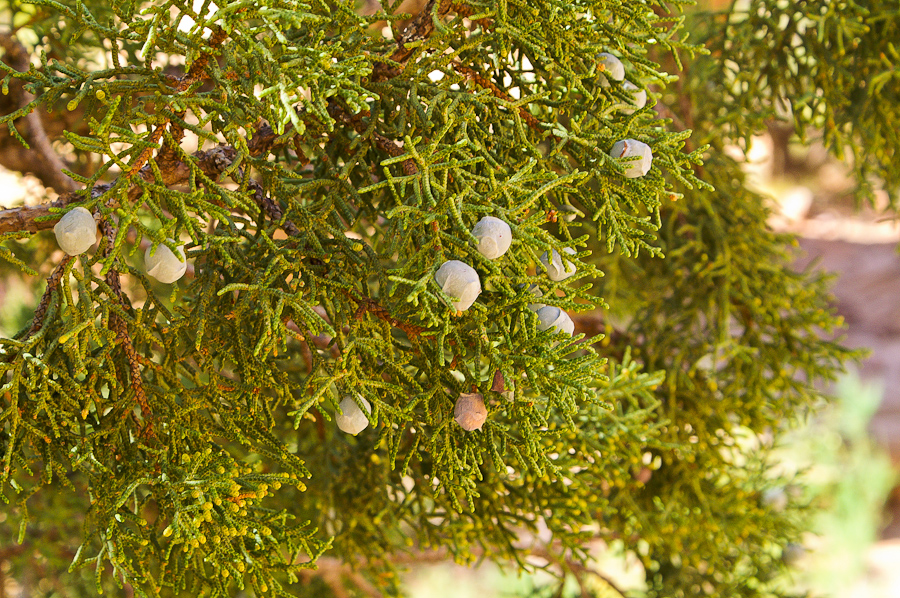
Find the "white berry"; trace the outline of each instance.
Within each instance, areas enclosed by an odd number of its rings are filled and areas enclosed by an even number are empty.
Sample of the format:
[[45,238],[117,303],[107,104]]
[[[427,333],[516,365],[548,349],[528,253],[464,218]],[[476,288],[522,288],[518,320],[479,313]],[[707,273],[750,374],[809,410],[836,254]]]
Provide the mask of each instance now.
[[159,281],[165,284],[170,284],[180,279],[186,271],[187,264],[183,245],[177,248],[180,255],[180,259],[168,246],[161,244],[157,246],[156,251],[151,253],[152,247],[148,247],[144,256],[147,274]]
[[602,87],[609,87],[609,79],[616,81],[622,81],[625,76],[625,69],[623,64],[619,58],[609,53],[601,53],[598,57],[598,61],[604,68],[601,72],[599,81]]
[[560,217],[567,222],[574,222],[577,218],[586,216],[579,209],[569,204],[564,204],[559,206],[560,210],[559,218]]
[[465,311],[473,304],[481,292],[480,279],[477,272],[470,266],[458,260],[448,260],[438,269],[434,277],[437,283],[446,294],[457,299],[451,303],[456,311]]
[[[576,266],[567,260],[564,262],[559,252],[552,250],[552,256],[549,260],[546,252],[541,256],[540,260],[544,266],[550,279],[557,282],[565,280],[575,274],[577,270]],[[571,248],[564,248],[564,252],[568,254],[576,254],[575,250]]]
[[643,142],[631,139],[617,141],[610,151],[610,156],[617,159],[638,157],[634,160],[630,160],[622,163],[627,178],[636,178],[644,176],[649,172],[652,162],[652,152],[650,147]]
[[537,314],[539,321],[538,330],[545,331],[554,328],[556,332],[562,332],[570,336],[574,333],[574,323],[567,313],[559,308],[554,306],[546,306],[538,310]]
[[625,80],[622,86],[623,90],[629,93],[632,98],[630,104],[624,104],[620,107],[620,111],[625,114],[631,114],[637,110],[643,109],[646,104],[648,96],[646,91],[639,88],[632,82]]
[[97,232],[97,225],[90,211],[83,207],[79,206],[66,213],[53,228],[59,246],[68,255],[75,256],[85,252],[96,242]]
[[477,250],[488,259],[495,259],[504,255],[511,245],[512,238],[512,234],[510,226],[502,220],[491,216],[486,216],[479,221],[471,231],[472,235],[478,240]]
[[364,406],[366,413],[362,411],[355,400],[349,396],[344,397],[339,405],[341,413],[336,414],[336,421],[338,428],[347,433],[354,435],[358,434],[367,427],[369,423],[367,415],[371,413],[371,405],[366,399],[358,395],[358,399]]
[[487,417],[487,410],[484,404],[483,394],[478,393],[463,393],[459,395],[455,406],[454,415],[455,421],[466,431],[480,430],[485,422]]

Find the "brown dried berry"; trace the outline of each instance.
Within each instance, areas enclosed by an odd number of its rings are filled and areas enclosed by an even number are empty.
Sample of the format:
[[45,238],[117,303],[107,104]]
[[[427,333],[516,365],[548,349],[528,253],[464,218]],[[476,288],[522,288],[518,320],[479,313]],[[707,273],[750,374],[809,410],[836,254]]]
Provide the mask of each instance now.
[[487,410],[484,403],[483,395],[479,393],[461,393],[456,403],[454,414],[455,421],[464,429],[468,431],[480,430],[485,422],[487,417]]

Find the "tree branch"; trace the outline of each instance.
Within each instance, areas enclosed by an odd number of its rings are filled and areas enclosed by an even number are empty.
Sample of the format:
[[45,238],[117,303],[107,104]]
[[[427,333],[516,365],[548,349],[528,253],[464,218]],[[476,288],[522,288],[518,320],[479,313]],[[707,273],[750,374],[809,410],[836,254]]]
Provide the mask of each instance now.
[[[246,184],[253,194],[253,199],[270,220],[274,222],[280,222],[284,215],[284,213],[280,206],[266,194],[265,190],[259,182],[253,179],[248,179]],[[301,232],[293,221],[287,219],[283,226],[284,231],[291,237],[298,236]],[[243,184],[244,180],[237,177],[243,177],[244,170],[239,168],[232,176],[232,180],[239,184]]]
[[[391,62],[403,64],[407,62],[415,50],[405,46],[414,41],[427,38],[434,31],[435,27],[433,12],[436,6],[437,18],[442,18],[448,14],[453,6],[452,0],[429,0],[424,8],[407,26],[397,39],[398,49],[388,58]],[[373,81],[379,82],[397,77],[401,70],[385,62],[377,62],[374,67],[372,74]]]
[[[174,87],[179,92],[185,91],[192,85],[204,77],[206,67],[212,55],[212,50],[221,45],[227,37],[225,30],[217,26],[210,38],[208,44],[210,50],[204,51],[197,60],[193,63],[185,76],[175,79]],[[154,147],[162,138],[165,130],[171,122],[167,117],[162,123],[158,124],[149,138],[151,145],[145,148],[129,168],[127,176],[131,178],[138,174],[152,156]],[[160,149],[161,154],[164,148]]]
[[367,297],[358,295],[350,291],[344,291],[358,306],[355,318],[360,319],[367,312],[388,323],[392,326],[401,330],[407,334],[411,341],[415,341],[427,328],[419,326],[399,320],[391,315],[389,311],[375,301]]
[[[52,203],[39,206],[0,210],[0,233],[22,231],[34,233],[53,227],[58,219],[49,209],[63,207],[69,203],[83,200],[83,192],[71,190],[75,183],[66,177],[69,191]],[[412,55],[413,51],[405,47],[407,43],[429,36],[435,29],[434,19],[446,16],[455,7],[450,0],[441,0],[439,7],[436,0],[429,0],[428,4],[410,23],[398,40],[398,48],[389,59],[395,62],[406,62]],[[193,156],[197,165],[210,179],[215,180],[234,162],[238,151],[232,146],[221,145],[211,150],[194,152]],[[190,180],[190,170],[184,162],[178,159],[176,150],[164,143],[155,157],[158,170],[163,176],[163,184],[169,186],[183,184]],[[268,124],[261,122],[248,144],[252,156],[267,154],[275,147],[278,136]],[[192,65],[184,77],[171,77],[171,86],[183,92],[204,77],[206,65],[212,56],[212,51],[203,53]],[[260,184],[252,180],[248,183],[255,201],[270,219],[277,222],[284,216],[281,208],[267,196]],[[342,107],[333,102],[329,104],[329,115],[362,135],[368,128],[362,119],[366,114],[351,115]],[[153,173],[146,164],[152,157],[152,146],[142,152],[124,176],[140,176],[147,182],[153,181]],[[375,131],[371,135],[374,144],[382,151],[393,157],[402,156],[405,150],[396,142]],[[466,66],[457,65],[461,72],[502,99],[514,102],[510,96]],[[173,140],[181,140],[184,130],[167,120],[155,128],[150,138],[155,146],[163,137],[168,126]],[[523,108],[519,108],[519,113],[529,126],[541,132],[546,132],[537,119]],[[215,48],[225,40],[228,34],[218,27],[208,41],[210,48]],[[405,175],[414,175],[420,171],[412,158],[402,162]],[[102,196],[117,182],[95,186],[91,191],[91,198]],[[383,71],[384,63],[377,63],[375,70],[381,72],[380,78],[388,78],[399,75],[399,70]],[[294,222],[287,221],[283,227],[290,237],[299,233]],[[129,199],[137,200],[143,189],[134,184],[129,190]],[[64,167],[56,155],[57,166],[47,166],[47,170],[58,172]],[[22,56],[27,60],[24,48],[19,45]]]
[[[129,367],[129,379],[136,401],[140,408],[146,424],[143,433],[147,435],[153,435],[152,412],[149,405],[143,383],[139,357],[135,349],[125,321],[119,313],[112,311],[110,317],[110,327],[116,334],[116,342],[122,345]],[[114,294],[116,299],[123,309],[127,311],[131,309],[131,304],[121,287],[119,272],[114,264],[109,270],[105,279],[107,284]],[[108,256],[112,251],[116,235],[116,228],[109,222],[103,219],[100,223],[101,232],[105,238],[106,244],[103,255]]]
[[[362,120],[362,116],[368,116],[368,113],[362,113],[351,115],[342,107],[334,102],[330,102],[328,106],[328,114],[343,124],[352,128],[359,134],[362,135],[367,131],[368,127]],[[392,157],[398,157],[405,153],[403,148],[396,142],[389,139],[376,131],[372,131],[371,136],[377,147]],[[403,160],[403,165],[404,173],[409,176],[416,175],[419,171],[418,167],[412,159]]]
[[[83,201],[83,191],[66,193],[54,202],[40,206],[12,208],[0,211],[0,233],[20,231],[36,232],[52,228],[61,215],[51,213],[50,208],[60,208],[72,202]],[[237,155],[237,151],[233,146],[220,145],[214,148],[195,152],[192,156],[197,167],[211,180],[217,180],[224,171],[231,166]],[[169,186],[185,184],[190,181],[191,170],[185,162],[178,160],[159,164],[159,171],[162,176],[162,184]],[[117,181],[111,183],[97,185],[91,189],[91,199],[102,196],[115,186]],[[139,173],[143,181],[154,182],[154,172],[146,165]],[[133,185],[129,190],[129,199],[133,201],[138,199],[144,190],[139,185]],[[263,138],[255,144],[251,141],[248,145],[252,147],[264,147],[266,142]],[[51,217],[38,222],[37,218]]]
[[[53,227],[58,219],[49,208],[60,208],[70,203],[83,200],[83,191],[69,191],[52,203],[39,206],[14,208],[0,211],[0,233],[23,231],[34,233]],[[424,10],[412,21],[398,41],[399,48],[391,55],[391,61],[400,62],[408,60],[412,53],[404,44],[429,36],[435,29],[433,14],[437,0],[430,0]],[[193,157],[204,174],[214,181],[232,164],[238,152],[233,146],[221,145],[211,150],[194,152]],[[175,159],[176,152],[164,144],[157,154],[157,166],[163,177],[163,184],[169,186],[183,184],[190,180],[190,170],[183,161]],[[261,122],[247,145],[252,156],[267,154],[275,147],[278,136],[268,124]],[[182,92],[202,78],[213,52],[205,52],[191,66],[184,77],[171,77],[171,85]],[[270,219],[277,221],[284,215],[279,206],[270,200],[256,182],[251,182],[254,199]],[[367,129],[361,115],[350,115],[341,107],[333,103],[328,106],[332,117],[360,133]],[[152,182],[154,174],[146,165],[152,156],[152,146],[140,154],[125,176],[141,176],[145,181]],[[405,152],[400,145],[377,132],[373,132],[372,139],[378,148],[394,158]],[[167,120],[155,128],[150,139],[156,144],[163,138],[165,127],[170,126],[172,137],[179,140],[184,131]],[[218,27],[208,42],[213,49],[222,43],[228,34]],[[91,198],[100,197],[115,185],[117,181],[107,184],[97,185],[91,191]],[[404,160],[403,167],[405,174],[412,175],[419,172],[414,160]],[[443,18],[454,5],[448,0],[442,0],[436,15]],[[136,200],[143,191],[139,186],[133,185],[129,190],[129,199]],[[299,231],[292,222],[286,222],[285,230],[293,237]],[[388,73],[381,68],[384,78],[396,77],[400,72],[395,69]],[[385,64],[377,63],[375,72]]]
[[55,268],[47,280],[47,287],[35,312],[32,324],[26,337],[29,337],[38,331],[43,326],[43,319],[46,313],[53,292],[59,287],[62,275],[69,263],[74,259],[73,256],[66,255]]
[[[453,62],[454,69],[469,78],[481,87],[489,90],[494,96],[507,102],[514,103],[515,99],[491,81],[469,67],[458,62]],[[524,108],[520,106],[517,112],[530,128],[540,133],[544,134],[548,132],[541,122]],[[551,135],[552,140],[560,141],[559,136]]]
[[[54,291],[59,288],[63,273],[68,265],[74,258],[71,256],[66,255],[54,269],[47,280],[47,286],[41,298],[39,305],[35,311],[31,325],[22,340],[26,340],[40,330]],[[0,356],[0,362],[9,363],[18,352],[12,351]]]
[[[33,149],[33,156],[36,162],[36,168],[57,192],[61,194],[68,191],[74,191],[78,186],[71,178],[64,174],[65,164],[52,147],[51,143],[44,129],[40,114],[36,109],[32,109],[24,119],[27,125],[26,136]],[[24,46],[20,43],[13,32],[0,32],[0,46],[4,49],[7,61],[14,69],[20,72],[27,72],[31,66],[28,53]],[[23,86],[19,86],[16,94],[20,108],[28,105],[35,101],[35,96],[26,90]]]

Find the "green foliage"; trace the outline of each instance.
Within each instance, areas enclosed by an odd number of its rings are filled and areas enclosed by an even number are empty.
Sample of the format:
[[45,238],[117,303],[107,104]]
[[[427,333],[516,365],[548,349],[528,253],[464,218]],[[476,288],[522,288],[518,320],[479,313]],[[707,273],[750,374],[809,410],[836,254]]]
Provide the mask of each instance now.
[[689,81],[696,83],[706,109],[696,113],[689,126],[711,134],[705,141],[738,139],[745,143],[771,119],[792,119],[797,132],[804,141],[811,135],[820,139],[837,156],[853,166],[862,196],[871,196],[875,188],[884,187],[893,206],[900,187],[900,169],[893,158],[900,144],[900,79],[895,65],[900,59],[896,45],[900,24],[896,2],[885,0],[833,2],[829,0],[780,1],[754,0],[734,4],[732,10],[699,14],[695,29],[710,50],[709,58],[692,63]]
[[[432,2],[404,28],[392,6],[366,17],[349,2],[61,2],[46,0],[7,7],[38,60],[26,73],[7,65],[3,88],[20,84],[34,99],[0,119],[15,133],[32,110],[83,112],[82,127],[63,136],[77,160],[70,173],[83,189],[63,199],[94,211],[104,233],[95,251],[58,262],[33,321],[0,343],[2,478],[10,526],[21,527],[19,539],[71,564],[68,591],[79,596],[129,583],[139,596],[232,596],[242,588],[260,595],[322,595],[308,571],[327,551],[384,592],[397,592],[397,554],[440,548],[466,564],[482,557],[530,569],[522,537],[551,533],[544,553],[564,562],[586,560],[585,541],[597,535],[631,542],[647,569],[648,596],[771,596],[782,568],[781,551],[803,528],[802,506],[777,513],[759,501],[771,466],[761,436],[779,428],[818,400],[812,384],[833,378],[850,353],[820,335],[835,329],[821,276],[785,270],[790,239],[767,231],[763,198],[746,190],[739,165],[721,149],[761,129],[788,88],[773,75],[746,88],[721,47],[754,29],[758,10],[706,21],[709,54],[680,40],[682,3],[624,1]],[[793,115],[803,127],[836,120],[829,143],[863,148],[866,116],[834,102],[841,79],[818,101],[816,74],[792,82],[811,94]],[[475,267],[484,290],[472,308],[459,314],[433,278],[438,266],[454,258]],[[185,244],[194,275],[170,287],[147,278],[138,253],[145,246]],[[470,230],[486,214],[506,220],[515,239],[507,255],[489,261],[476,250]],[[608,307],[573,336],[538,329],[532,284],[542,293],[540,301],[573,314]],[[640,139],[653,150],[653,169],[644,177],[630,179],[608,150],[620,139]],[[368,428],[354,438],[337,429],[333,416],[343,396],[363,396],[373,407]],[[601,51],[621,56],[630,82],[652,93],[647,107],[628,113],[629,93],[597,68]],[[453,421],[456,396],[477,389],[490,412],[482,430],[467,433]],[[29,273],[53,245],[32,234],[30,244],[47,250],[24,255],[17,230],[4,237],[0,258]],[[862,176],[879,166],[896,133],[884,126],[855,162]],[[567,249],[578,273],[560,283],[549,280],[540,261],[541,253]],[[44,527],[62,513],[58,535],[81,547],[50,549]],[[897,15],[871,7],[886,26],[864,28],[880,42]],[[742,70],[764,58],[763,44],[747,43]],[[764,41],[798,54],[793,37]],[[821,47],[846,33],[822,26]]]
[[790,465],[805,467],[804,478],[809,480],[810,493],[824,507],[816,516],[814,531],[821,535],[821,542],[809,556],[803,583],[823,595],[839,596],[851,590],[867,572],[867,554],[873,543],[877,541],[883,524],[882,509],[898,479],[888,454],[872,440],[867,427],[881,404],[882,389],[875,385],[863,384],[854,374],[842,378],[836,390],[837,401],[825,409],[808,425],[791,436],[785,452],[792,446]]

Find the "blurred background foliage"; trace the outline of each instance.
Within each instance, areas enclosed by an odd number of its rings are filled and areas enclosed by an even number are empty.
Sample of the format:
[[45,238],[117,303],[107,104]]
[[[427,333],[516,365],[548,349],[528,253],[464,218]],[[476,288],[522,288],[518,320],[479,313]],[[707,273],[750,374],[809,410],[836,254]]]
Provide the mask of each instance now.
[[[885,511],[888,494],[900,478],[885,449],[874,442],[867,428],[881,400],[882,390],[878,383],[865,383],[854,373],[843,377],[837,385],[834,402],[824,405],[783,439],[771,455],[773,475],[792,481],[785,486],[773,484],[762,495],[763,504],[781,511],[791,503],[809,504],[816,512],[813,523],[802,542],[788,546],[781,556],[790,567],[777,582],[784,595],[809,595],[824,598],[893,598],[900,584],[895,558],[900,552],[900,542],[884,542],[882,558],[873,561],[873,550],[892,514]],[[609,544],[598,540],[592,545],[591,560],[573,572],[551,568],[547,573],[524,576],[485,563],[473,569],[447,564],[424,564],[411,568],[404,578],[411,595],[416,598],[476,598],[484,596],[547,597],[565,598],[638,596],[647,590],[645,573],[635,552],[640,549],[618,540]],[[755,443],[755,436],[748,431],[744,442]]]

